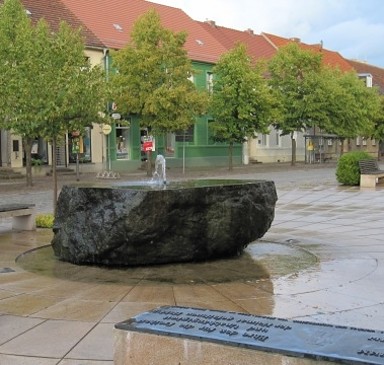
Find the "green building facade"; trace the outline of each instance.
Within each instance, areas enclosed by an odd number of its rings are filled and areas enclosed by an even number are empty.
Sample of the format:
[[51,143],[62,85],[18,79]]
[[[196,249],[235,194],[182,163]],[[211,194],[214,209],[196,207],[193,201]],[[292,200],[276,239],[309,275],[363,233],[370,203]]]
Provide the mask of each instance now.
[[[164,135],[156,135],[152,136],[140,124],[140,117],[137,115],[130,115],[125,117],[121,117],[118,113],[113,113],[112,109],[113,116],[122,118],[120,119],[115,119],[115,123],[112,126],[112,131],[107,137],[107,159],[109,159],[112,171],[128,171],[136,169],[142,166],[147,156],[143,148],[147,147],[147,142],[151,143],[151,137],[154,148],[151,159],[154,160],[157,154],[161,154],[166,158],[168,167],[223,166],[228,166],[228,145],[223,143],[216,143],[211,140],[210,136],[209,123],[212,118],[208,115],[196,118],[196,122],[186,131]],[[193,81],[198,89],[203,90],[211,87],[213,74],[212,69],[214,65],[200,62],[192,62],[195,73]],[[233,160],[234,164],[241,164],[242,158],[242,145],[235,145],[233,151]]]

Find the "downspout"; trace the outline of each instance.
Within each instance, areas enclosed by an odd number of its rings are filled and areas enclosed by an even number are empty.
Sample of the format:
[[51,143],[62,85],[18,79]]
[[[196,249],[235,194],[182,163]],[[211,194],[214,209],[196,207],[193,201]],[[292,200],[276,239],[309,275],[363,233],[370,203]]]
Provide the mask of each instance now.
[[[101,137],[106,139],[106,144],[105,142],[106,150],[106,155],[105,153],[106,159],[107,171],[110,171],[111,169],[110,143],[110,134],[108,134],[108,135]],[[104,63],[105,77],[107,83],[109,80],[109,49],[105,48],[103,48],[103,59]],[[109,113],[109,102],[107,102],[106,107],[106,113]]]
[[103,52],[104,68],[106,76],[106,80],[108,83],[109,79],[109,49],[105,48],[103,48]]

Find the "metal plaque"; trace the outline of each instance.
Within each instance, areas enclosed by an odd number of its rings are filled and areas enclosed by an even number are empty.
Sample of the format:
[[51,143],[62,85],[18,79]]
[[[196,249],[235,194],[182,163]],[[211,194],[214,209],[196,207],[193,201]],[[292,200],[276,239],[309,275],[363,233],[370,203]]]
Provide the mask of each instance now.
[[140,314],[126,321],[119,323],[114,327],[123,330],[144,332],[161,335],[172,336],[219,343],[225,345],[238,346],[257,350],[278,353],[285,355],[302,357],[332,361],[341,361],[346,364],[384,364],[384,331],[382,331],[301,321],[231,312],[173,306],[166,306]]

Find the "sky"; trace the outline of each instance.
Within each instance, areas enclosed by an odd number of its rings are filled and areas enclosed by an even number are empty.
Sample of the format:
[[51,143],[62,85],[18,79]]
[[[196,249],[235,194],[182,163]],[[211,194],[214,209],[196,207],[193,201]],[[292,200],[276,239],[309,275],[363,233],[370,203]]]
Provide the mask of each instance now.
[[324,48],[338,52],[346,58],[363,61],[376,66],[384,68],[384,0],[152,0],[152,2],[180,8],[193,19],[201,21],[214,20],[217,25],[240,30],[252,29],[256,33],[265,32],[288,38],[295,37],[300,38],[303,43],[316,44],[323,42]]

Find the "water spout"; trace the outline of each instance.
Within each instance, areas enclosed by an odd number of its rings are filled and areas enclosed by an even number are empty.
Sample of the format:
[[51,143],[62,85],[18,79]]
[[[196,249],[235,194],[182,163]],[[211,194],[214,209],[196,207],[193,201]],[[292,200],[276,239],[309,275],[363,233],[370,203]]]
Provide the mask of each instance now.
[[164,157],[164,156],[159,154],[156,158],[155,163],[155,170],[153,174],[152,181],[157,182],[159,186],[160,184],[166,185],[166,161]]

